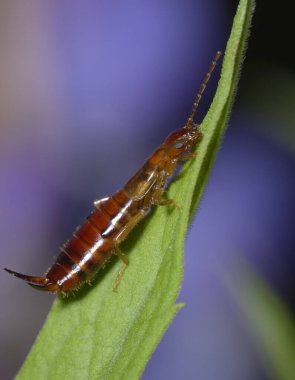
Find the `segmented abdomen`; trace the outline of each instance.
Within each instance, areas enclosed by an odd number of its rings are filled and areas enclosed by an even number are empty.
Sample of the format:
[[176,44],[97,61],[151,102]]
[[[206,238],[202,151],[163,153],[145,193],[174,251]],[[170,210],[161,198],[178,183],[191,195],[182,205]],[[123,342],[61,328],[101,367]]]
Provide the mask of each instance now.
[[128,222],[137,214],[138,210],[136,201],[129,199],[123,189],[105,201],[94,211],[88,216],[86,221],[77,229],[70,240],[61,248],[61,252],[55,262],[46,275],[50,283],[54,283],[58,285],[61,292],[65,292],[77,288],[85,281],[90,280],[97,271],[103,266],[113,253],[114,245],[119,244],[124,238],[124,232],[128,226]]

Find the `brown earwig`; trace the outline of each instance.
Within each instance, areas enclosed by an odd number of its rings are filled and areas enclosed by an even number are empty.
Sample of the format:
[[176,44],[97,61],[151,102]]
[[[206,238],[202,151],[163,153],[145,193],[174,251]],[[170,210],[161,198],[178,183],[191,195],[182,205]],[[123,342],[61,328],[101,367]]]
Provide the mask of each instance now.
[[23,280],[36,289],[51,292],[64,294],[77,289],[85,282],[90,281],[100,268],[104,266],[114,252],[123,262],[123,266],[119,272],[115,282],[114,289],[119,283],[122,275],[128,264],[128,259],[119,248],[120,243],[125,240],[138,222],[146,216],[154,205],[171,205],[179,207],[173,199],[162,199],[168,178],[172,176],[178,164],[196,156],[191,152],[192,148],[202,137],[199,124],[194,123],[194,116],[200,100],[221,53],[218,51],[215,56],[195,98],[190,115],[184,127],[171,133],[160,147],[156,149],[134,176],[129,180],[123,188],[111,196],[94,201],[94,210],[83,224],[77,228],[72,237],[61,249],[60,253],[55,262],[42,277],[25,275],[6,268],[6,271]]

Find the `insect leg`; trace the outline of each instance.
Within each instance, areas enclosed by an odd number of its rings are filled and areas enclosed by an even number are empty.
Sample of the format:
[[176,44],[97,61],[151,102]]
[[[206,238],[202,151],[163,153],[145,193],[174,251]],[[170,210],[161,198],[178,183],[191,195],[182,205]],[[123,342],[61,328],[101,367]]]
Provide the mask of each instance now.
[[161,206],[164,206],[169,205],[174,207],[178,209],[182,208],[181,207],[174,199],[162,199],[163,189],[162,185],[161,187],[160,185],[158,189],[155,189],[155,192],[153,198],[153,204]]
[[94,208],[98,209],[101,204],[107,202],[105,201],[109,200],[109,197],[105,197],[105,198],[98,199],[93,202],[93,204]]
[[160,206],[170,205],[178,209],[182,208],[181,207],[181,205],[180,205],[173,199],[162,199],[156,204]]
[[129,260],[127,256],[116,246],[115,247],[115,252],[114,252],[123,262],[123,264],[119,271],[114,283],[113,287],[113,291],[116,292],[117,288],[126,269],[129,263]]
[[197,155],[197,153],[188,153],[188,154],[181,156],[177,159],[177,163],[179,163],[179,164],[191,159],[196,157]]

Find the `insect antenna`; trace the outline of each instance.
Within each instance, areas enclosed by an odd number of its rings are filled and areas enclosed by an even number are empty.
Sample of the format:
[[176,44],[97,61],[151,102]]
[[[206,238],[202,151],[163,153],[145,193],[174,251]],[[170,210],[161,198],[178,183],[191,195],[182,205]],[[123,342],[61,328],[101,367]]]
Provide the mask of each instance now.
[[187,122],[187,127],[192,128],[193,127],[195,114],[198,107],[203,94],[205,90],[211,76],[221,55],[221,51],[217,51],[214,58],[211,63],[208,71],[204,78],[197,95],[194,100],[191,112]]

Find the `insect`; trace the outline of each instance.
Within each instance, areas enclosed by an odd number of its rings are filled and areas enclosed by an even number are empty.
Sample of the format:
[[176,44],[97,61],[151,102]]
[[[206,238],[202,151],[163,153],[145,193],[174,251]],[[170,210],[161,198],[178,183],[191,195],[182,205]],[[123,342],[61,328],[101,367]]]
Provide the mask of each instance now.
[[168,178],[172,176],[178,164],[195,157],[195,153],[192,153],[192,148],[202,137],[199,125],[194,122],[194,117],[203,93],[219,58],[222,53],[218,51],[215,56],[195,98],[190,115],[184,127],[171,133],[165,140],[152,154],[132,178],[127,182],[123,188],[111,196],[94,201],[94,211],[89,215],[84,223],[76,229],[71,239],[64,244],[55,262],[43,276],[33,276],[22,274],[6,268],[7,272],[25,281],[31,286],[39,290],[56,293],[66,294],[79,288],[83,284],[90,281],[101,267],[103,267],[114,253],[124,262],[115,280],[114,289],[115,291],[128,264],[128,259],[119,247],[133,229],[150,211],[153,205],[170,205],[179,207],[173,199],[162,199]]

